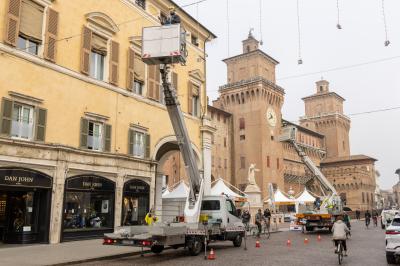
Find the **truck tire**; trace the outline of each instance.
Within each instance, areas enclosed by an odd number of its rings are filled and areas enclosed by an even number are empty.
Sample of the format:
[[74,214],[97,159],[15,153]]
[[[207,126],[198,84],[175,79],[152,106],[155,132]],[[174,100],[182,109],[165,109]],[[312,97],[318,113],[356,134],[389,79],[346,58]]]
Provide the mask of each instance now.
[[151,247],[151,251],[156,254],[160,254],[164,249],[164,246],[162,245],[154,245]]
[[239,234],[238,234],[233,241],[234,248],[235,247],[240,247],[242,243],[242,236]]
[[196,256],[198,255],[202,252],[204,248],[204,244],[200,237],[194,237],[190,242],[188,246],[188,250],[190,255],[192,256]]
[[396,263],[396,259],[393,253],[389,252],[386,252],[386,257],[388,265],[389,264],[394,264]]
[[314,231],[314,227],[310,226],[307,226],[306,229],[307,232],[311,232]]

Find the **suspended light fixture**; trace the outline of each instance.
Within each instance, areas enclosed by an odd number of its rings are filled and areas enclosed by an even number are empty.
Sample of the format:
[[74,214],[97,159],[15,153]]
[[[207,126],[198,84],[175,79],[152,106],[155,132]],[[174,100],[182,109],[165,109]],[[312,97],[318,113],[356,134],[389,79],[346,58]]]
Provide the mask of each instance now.
[[382,0],[381,2],[382,6],[382,13],[384,25],[385,35],[385,40],[384,44],[386,48],[388,46],[390,45],[390,41],[388,39],[388,32],[386,20],[385,8],[384,1],[386,0]]
[[230,55],[230,27],[229,22],[230,24],[229,17],[229,4],[228,0],[226,0],[226,10],[227,26],[227,48],[228,58]]
[[262,0],[259,0],[259,14],[260,30],[260,44],[262,47],[263,43],[263,35],[262,20]]
[[337,26],[336,24],[337,29],[342,29],[340,22],[340,13],[339,0],[336,0],[337,4]]
[[304,64],[303,63],[303,61],[301,57],[301,36],[300,21],[300,17],[299,4],[299,0],[297,0],[297,20],[298,36],[298,58],[299,56],[297,63],[298,61],[298,65]]

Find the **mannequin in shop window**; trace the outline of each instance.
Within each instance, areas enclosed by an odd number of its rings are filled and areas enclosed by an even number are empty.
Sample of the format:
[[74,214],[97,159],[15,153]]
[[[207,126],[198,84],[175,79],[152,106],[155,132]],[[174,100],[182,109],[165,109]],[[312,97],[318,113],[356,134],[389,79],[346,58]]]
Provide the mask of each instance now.
[[123,204],[124,204],[123,207],[124,212],[123,225],[129,225],[129,221],[131,220],[132,214],[132,210],[130,206],[130,202],[128,198],[126,197],[124,197]]

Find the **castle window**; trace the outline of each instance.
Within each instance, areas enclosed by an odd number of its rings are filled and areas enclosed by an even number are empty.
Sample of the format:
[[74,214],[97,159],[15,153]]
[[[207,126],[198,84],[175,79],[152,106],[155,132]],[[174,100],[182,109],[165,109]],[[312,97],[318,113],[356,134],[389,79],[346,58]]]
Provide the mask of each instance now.
[[246,167],[246,161],[244,156],[241,156],[240,159],[240,167],[241,169],[245,169]]
[[322,93],[323,89],[323,86],[320,86],[320,90]]

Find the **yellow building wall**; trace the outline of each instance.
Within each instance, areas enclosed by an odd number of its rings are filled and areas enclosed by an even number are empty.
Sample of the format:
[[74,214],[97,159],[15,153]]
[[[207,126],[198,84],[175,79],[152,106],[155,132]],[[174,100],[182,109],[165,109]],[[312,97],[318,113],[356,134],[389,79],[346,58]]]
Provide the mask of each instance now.
[[[0,53],[0,97],[8,97],[8,91],[13,91],[45,100],[40,106],[47,109],[46,142],[62,144],[75,147],[79,147],[80,129],[80,119],[86,111],[110,117],[107,123],[112,125],[112,139],[111,152],[128,154],[128,130],[131,123],[139,124],[148,128],[151,136],[151,154],[153,155],[155,144],[162,138],[169,135],[174,135],[170,121],[165,107],[155,102],[151,104],[146,99],[146,90],[144,90],[144,100],[125,96],[120,93],[67,75],[6,53]],[[69,1],[54,1],[51,7],[59,12],[59,20],[56,64],[79,74],[81,56],[82,28],[87,22],[85,15],[91,12],[103,12],[117,24],[129,21],[133,21],[119,26],[119,31],[111,39],[120,43],[119,70],[119,87],[126,90],[127,60],[127,53],[130,45],[129,37],[141,37],[142,27],[147,26],[157,25],[157,21],[153,19],[148,19],[149,14],[145,15],[140,9],[120,0],[73,0]],[[204,56],[204,52],[188,43],[189,56],[186,66],[175,66],[172,70],[178,73],[179,100],[183,111],[187,112],[188,106],[187,85],[189,77],[187,72],[197,69],[203,73],[205,61],[197,59]],[[193,143],[201,150],[200,119],[192,117],[186,119],[189,134]],[[1,1],[0,8],[0,39],[4,46],[5,20],[7,1]],[[202,87],[202,107],[206,106],[205,82]],[[205,37],[199,39],[200,44],[205,41]],[[68,40],[63,39],[72,36]],[[207,36],[205,32],[201,35]],[[108,58],[105,63],[109,63]]]

